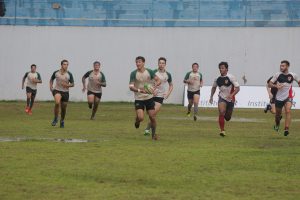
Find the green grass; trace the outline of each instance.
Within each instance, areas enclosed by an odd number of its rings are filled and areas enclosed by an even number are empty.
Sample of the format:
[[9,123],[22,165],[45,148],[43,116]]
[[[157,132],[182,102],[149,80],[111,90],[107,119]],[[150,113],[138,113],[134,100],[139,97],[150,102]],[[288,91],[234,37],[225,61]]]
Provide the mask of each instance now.
[[[293,119],[299,119],[292,124],[291,133],[288,137],[276,134],[272,129],[273,123],[273,115],[265,114],[260,110],[239,109],[234,111],[234,118],[256,119],[258,122],[240,122],[236,120],[226,124],[228,135],[224,138],[220,138],[216,120],[217,110],[213,109],[200,109],[200,115],[206,117],[196,122],[185,117],[185,107],[173,105],[165,105],[158,117],[158,130],[161,140],[154,142],[148,137],[143,136],[144,121],[140,130],[136,130],[133,125],[134,117],[133,105],[125,103],[101,103],[99,112],[95,121],[89,121],[90,111],[85,103],[69,103],[65,129],[51,126],[53,104],[48,102],[38,103],[34,109],[32,116],[27,116],[24,112],[24,102],[0,102],[0,138],[22,138],[27,140],[19,142],[0,142],[0,200],[28,199],[32,200],[51,199],[71,199],[106,200],[115,199],[126,200],[141,199],[145,200],[180,199],[188,200],[199,199],[227,200],[266,199],[294,200],[300,198],[300,122],[300,111],[292,111]],[[51,141],[56,138],[68,139],[66,138],[88,139],[89,143],[67,143]]]

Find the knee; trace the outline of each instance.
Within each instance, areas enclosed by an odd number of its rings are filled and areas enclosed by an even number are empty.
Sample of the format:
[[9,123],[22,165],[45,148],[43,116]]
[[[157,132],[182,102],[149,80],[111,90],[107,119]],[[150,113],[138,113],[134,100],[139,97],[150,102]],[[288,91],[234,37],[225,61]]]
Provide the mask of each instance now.
[[139,116],[137,117],[140,122],[141,122],[145,119],[144,118],[143,116]]
[[286,115],[290,115],[291,114],[291,110],[287,110],[285,111]]

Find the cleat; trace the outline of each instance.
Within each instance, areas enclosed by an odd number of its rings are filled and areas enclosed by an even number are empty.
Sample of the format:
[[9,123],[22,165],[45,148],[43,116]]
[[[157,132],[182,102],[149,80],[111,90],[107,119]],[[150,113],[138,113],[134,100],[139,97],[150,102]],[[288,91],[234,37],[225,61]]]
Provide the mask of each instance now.
[[275,125],[274,126],[274,130],[277,132],[279,132],[279,126]]
[[32,115],[32,110],[30,108],[27,113],[29,114],[27,115]]
[[60,121],[60,128],[64,128],[64,121]]
[[91,116],[90,119],[91,120],[95,120],[95,116]]
[[192,112],[188,111],[186,115],[188,116],[186,117],[190,117],[191,116],[190,113]]
[[54,119],[51,124],[53,126],[57,126],[55,125],[59,122],[58,121],[57,119]]
[[285,130],[284,132],[284,136],[288,136],[289,134],[289,130]]
[[144,136],[149,136],[150,134],[150,130],[145,129],[144,134]]
[[193,119],[195,120],[193,121],[197,121],[197,116],[194,115]]
[[265,107],[264,112],[265,113],[266,113],[270,110],[271,106],[269,104]]
[[226,135],[225,131],[221,131],[220,135],[221,137],[225,137]]
[[26,113],[28,113],[30,109],[29,107],[26,107],[25,110]]
[[134,124],[136,129],[138,129],[140,126],[140,122],[135,122],[135,124]]
[[159,136],[156,134],[152,136],[152,140],[159,140]]

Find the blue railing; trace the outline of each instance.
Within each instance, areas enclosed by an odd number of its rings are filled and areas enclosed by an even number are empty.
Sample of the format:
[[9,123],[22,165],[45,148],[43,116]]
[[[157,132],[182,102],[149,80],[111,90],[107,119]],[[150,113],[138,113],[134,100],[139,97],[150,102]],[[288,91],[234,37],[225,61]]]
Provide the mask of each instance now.
[[4,15],[0,19],[0,25],[22,25],[45,26],[97,26],[104,27],[108,26],[145,27],[300,27],[300,0],[219,0],[6,0],[0,1],[0,14]]

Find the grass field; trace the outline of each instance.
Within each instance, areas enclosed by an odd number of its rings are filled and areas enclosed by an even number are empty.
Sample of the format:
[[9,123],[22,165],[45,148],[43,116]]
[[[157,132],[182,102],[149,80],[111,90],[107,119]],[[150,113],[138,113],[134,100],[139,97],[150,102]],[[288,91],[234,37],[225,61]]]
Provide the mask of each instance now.
[[[63,199],[70,200],[82,199],[95,200],[126,199],[156,200],[165,199],[204,200],[208,199],[219,200],[269,199],[292,200],[300,199],[300,111],[292,111],[294,121],[291,128],[291,133],[287,138],[272,131],[273,118],[271,114],[265,114],[260,110],[249,110],[245,109],[235,110],[233,121],[227,124],[227,136],[223,139],[218,135],[219,131],[216,121],[217,109],[200,109],[201,119],[196,122],[185,116],[185,110],[182,106],[168,105],[164,106],[158,118],[158,130],[161,140],[155,141],[143,135],[143,128],[136,130],[133,125],[134,114],[133,105],[125,103],[102,103],[99,112],[95,121],[89,121],[90,111],[85,103],[69,103],[65,129],[50,126],[52,118],[52,103],[37,103],[32,116],[27,116],[24,112],[24,102],[0,102],[0,139],[23,139],[18,142],[0,142],[0,200],[28,199],[39,200],[49,199],[57,200]],[[67,139],[70,138],[88,140],[88,143],[71,143],[63,142],[53,139]],[[147,123],[143,122],[142,127]]]

